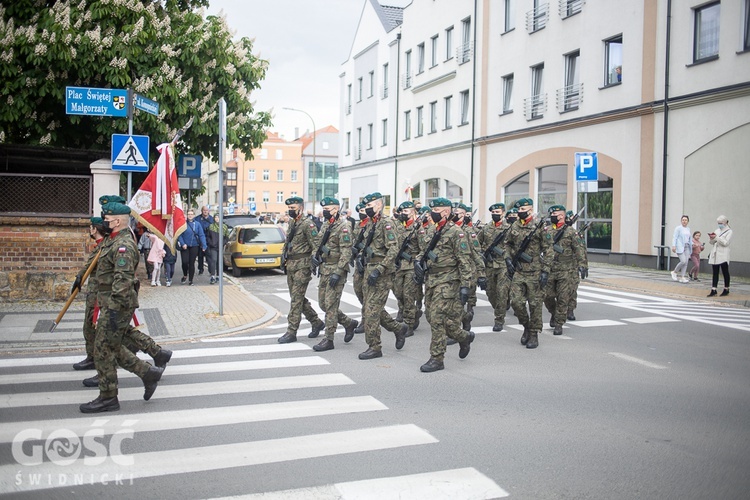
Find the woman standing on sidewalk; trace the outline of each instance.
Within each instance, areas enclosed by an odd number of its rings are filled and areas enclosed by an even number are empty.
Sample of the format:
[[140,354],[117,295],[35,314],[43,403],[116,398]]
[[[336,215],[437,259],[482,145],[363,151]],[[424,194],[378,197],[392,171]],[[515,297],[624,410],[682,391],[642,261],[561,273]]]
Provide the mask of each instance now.
[[679,262],[671,274],[673,280],[678,281],[677,272],[681,273],[680,283],[687,283],[690,281],[686,276],[688,261],[692,252],[692,241],[690,228],[688,227],[689,217],[684,214],[681,219],[681,224],[675,228],[673,237],[672,252],[676,253],[679,258]]
[[724,280],[724,289],[720,296],[726,296],[729,294],[730,278],[729,272],[730,250],[729,246],[732,235],[732,230],[725,215],[720,215],[717,219],[718,228],[713,232],[708,234],[709,238],[709,243],[712,247],[710,252],[708,261],[712,266],[713,272],[712,287],[708,297],[716,296],[718,280],[719,269],[721,269]]

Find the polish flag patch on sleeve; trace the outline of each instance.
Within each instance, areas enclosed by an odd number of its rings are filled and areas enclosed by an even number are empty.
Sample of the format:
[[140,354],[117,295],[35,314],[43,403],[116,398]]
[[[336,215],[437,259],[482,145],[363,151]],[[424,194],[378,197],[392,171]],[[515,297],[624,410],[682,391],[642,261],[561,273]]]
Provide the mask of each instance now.
[[119,247],[118,249],[118,253],[125,253],[127,251],[126,247]]

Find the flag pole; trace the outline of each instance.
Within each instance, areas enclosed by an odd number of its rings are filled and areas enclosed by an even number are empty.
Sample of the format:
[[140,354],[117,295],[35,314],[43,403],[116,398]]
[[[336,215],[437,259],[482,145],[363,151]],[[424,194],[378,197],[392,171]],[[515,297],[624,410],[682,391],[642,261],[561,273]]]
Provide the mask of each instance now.
[[223,210],[224,186],[223,182],[224,176],[224,157],[226,145],[226,102],[223,97],[218,100],[219,114],[219,134],[218,147],[219,145],[218,160],[219,165],[218,172],[219,189],[218,193],[219,225],[219,234],[220,242],[219,246],[218,259],[219,295],[218,299],[219,315],[223,315],[223,259],[224,251]]

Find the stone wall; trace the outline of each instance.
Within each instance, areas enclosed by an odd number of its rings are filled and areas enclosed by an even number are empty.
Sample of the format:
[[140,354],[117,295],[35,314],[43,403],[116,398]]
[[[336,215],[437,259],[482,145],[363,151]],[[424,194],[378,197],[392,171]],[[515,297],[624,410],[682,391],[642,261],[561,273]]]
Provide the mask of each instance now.
[[89,245],[93,242],[88,235],[89,220],[85,218],[29,217],[16,217],[0,216],[0,302],[6,302],[24,300],[49,300],[62,301],[68,298],[71,285],[76,275],[84,265],[88,252]]

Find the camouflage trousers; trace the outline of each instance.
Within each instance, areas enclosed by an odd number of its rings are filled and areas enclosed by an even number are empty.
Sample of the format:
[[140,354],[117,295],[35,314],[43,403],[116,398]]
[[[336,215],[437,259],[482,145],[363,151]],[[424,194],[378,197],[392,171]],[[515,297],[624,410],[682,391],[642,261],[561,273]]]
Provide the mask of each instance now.
[[94,360],[99,380],[99,389],[101,397],[108,398],[116,396],[118,391],[117,370],[118,365],[142,378],[149,369],[151,365],[139,359],[127,348],[122,344],[123,338],[130,328],[129,324],[135,309],[129,309],[118,312],[117,319],[113,324],[110,320],[110,311],[107,307],[100,309],[100,314],[97,322],[94,346]]
[[394,333],[400,331],[401,325],[397,322],[385,311],[385,307],[389,293],[392,287],[393,273],[385,273],[380,275],[375,284],[371,286],[367,282],[367,277],[377,266],[374,264],[368,264],[363,279],[363,293],[364,297],[363,314],[362,318],[364,323],[365,335],[366,342],[371,349],[381,351],[381,326],[389,331]]
[[96,329],[93,319],[96,305],[96,292],[88,292],[86,298],[86,302],[83,329],[83,336],[85,341],[86,357],[93,359],[94,353],[94,348]]
[[581,281],[580,276],[576,271],[575,276],[575,287],[568,307],[568,312],[571,313],[577,308],[577,291]]
[[334,288],[329,285],[330,275],[333,274],[333,268],[325,270],[322,265],[318,287],[318,299],[320,307],[325,311],[325,338],[329,340],[334,340],[334,336],[338,323],[345,327],[350,326],[353,320],[344,314],[340,309],[340,302],[343,290],[346,283],[347,275],[343,274],[340,278],[339,282]]
[[[154,342],[152,338],[128,323],[128,328],[123,337],[121,343],[127,348],[133,348],[147,353],[153,357],[162,349]],[[83,329],[87,357],[94,358],[94,349],[96,334],[96,326],[93,320],[96,304],[96,293],[88,293],[86,300],[86,305]]]
[[486,270],[487,274],[487,296],[494,310],[494,322],[504,323],[510,295],[511,282],[507,277],[507,272],[505,268],[492,268],[488,267]]
[[[529,328],[531,332],[539,333],[542,329],[542,315],[544,292],[540,287],[539,282],[539,278],[540,272],[520,272],[516,272],[511,283],[511,303],[515,314],[518,319],[520,324]],[[525,307],[528,302],[528,311]]]
[[544,291],[545,295],[544,303],[547,309],[550,313],[555,324],[562,325],[566,322],[568,310],[571,310],[572,298],[576,288],[576,281],[577,271],[569,270],[565,271],[556,271],[551,273],[547,284]]
[[477,302],[477,298],[476,289],[477,289],[476,282],[476,276],[473,280],[473,284],[469,288],[469,295],[467,303],[465,307],[462,307],[462,319],[465,319],[470,322],[469,320],[473,319],[474,313],[469,314],[469,310],[474,308]]
[[425,290],[425,303],[429,305],[430,314],[427,318],[431,328],[430,356],[442,361],[445,354],[447,337],[463,343],[469,334],[461,328],[462,306],[459,299],[459,280],[445,283],[441,283],[434,286],[426,285]]
[[363,275],[362,275],[355,269],[352,274],[353,278],[353,286],[355,294],[362,305],[364,304],[363,283],[365,279]]
[[291,300],[289,312],[287,316],[287,332],[292,333],[296,335],[300,325],[302,314],[309,321],[311,325],[318,325],[322,322],[306,297],[307,288],[312,278],[310,263],[310,259],[300,259],[302,260],[287,263],[287,284]]
[[415,324],[417,311],[416,302],[417,291],[420,287],[414,280],[414,272],[412,268],[399,270],[395,274],[393,284],[393,290],[398,302],[399,311],[402,311],[403,321],[412,328]]

